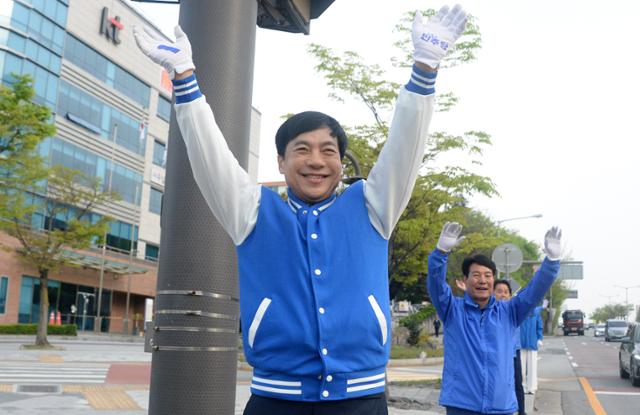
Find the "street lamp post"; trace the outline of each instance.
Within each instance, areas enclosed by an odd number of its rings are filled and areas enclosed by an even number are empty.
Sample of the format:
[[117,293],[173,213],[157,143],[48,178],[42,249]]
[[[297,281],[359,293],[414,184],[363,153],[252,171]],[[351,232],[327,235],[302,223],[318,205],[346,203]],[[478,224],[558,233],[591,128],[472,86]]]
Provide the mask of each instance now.
[[625,290],[625,303],[626,311],[625,320],[629,319],[628,318],[629,309],[628,296],[628,290],[632,288],[640,288],[640,285],[627,286],[615,285],[613,286],[620,288],[621,288]]
[[607,303],[610,304],[611,302],[611,298],[614,298],[619,296],[617,295],[603,295],[601,294],[600,296],[607,298]]
[[517,220],[535,218],[541,218],[544,216],[541,214],[535,214],[533,215],[525,216],[512,218],[504,219],[496,221],[497,224],[499,225],[504,222]]

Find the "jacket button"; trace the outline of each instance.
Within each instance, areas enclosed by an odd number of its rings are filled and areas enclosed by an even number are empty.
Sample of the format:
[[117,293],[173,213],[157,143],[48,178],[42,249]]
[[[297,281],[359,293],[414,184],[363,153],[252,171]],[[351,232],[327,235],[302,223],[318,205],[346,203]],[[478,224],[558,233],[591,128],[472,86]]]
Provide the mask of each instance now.
[[316,239],[318,238],[318,235],[314,233],[312,235],[311,233],[311,238],[315,240]]
[[329,396],[329,392],[326,390],[322,392],[322,396],[326,398],[327,397]]
[[319,269],[315,269],[314,273],[316,274],[314,275],[319,275],[317,276],[321,275],[321,270]]
[[327,355],[328,354],[328,350],[325,348],[322,349],[322,354],[325,355]]
[[326,378],[327,383],[328,382],[331,382],[333,379],[332,375],[328,375]]
[[317,210],[313,210],[312,212],[314,216],[318,216],[318,211]]
[[325,313],[325,309],[322,307],[320,307],[318,311],[319,311],[320,314],[324,314]]

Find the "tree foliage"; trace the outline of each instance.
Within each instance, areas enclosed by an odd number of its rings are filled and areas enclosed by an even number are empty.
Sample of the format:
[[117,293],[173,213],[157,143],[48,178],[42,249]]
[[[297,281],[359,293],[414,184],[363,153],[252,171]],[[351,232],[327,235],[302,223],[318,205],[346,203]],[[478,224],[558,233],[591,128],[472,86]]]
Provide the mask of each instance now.
[[[91,213],[93,209],[117,198],[114,193],[101,191],[102,187],[99,179],[87,177],[81,172],[59,166],[49,167],[45,161],[37,155],[37,145],[46,137],[55,134],[55,127],[49,123],[51,116],[49,108],[30,102],[34,94],[29,77],[18,77],[12,88],[0,86],[0,116],[3,122],[0,139],[2,153],[1,163],[2,178],[0,184],[0,229],[17,239],[19,246],[5,245],[3,249],[12,250],[26,263],[36,268],[40,279],[40,314],[36,339],[36,345],[46,346],[49,303],[47,286],[49,273],[71,265],[69,257],[65,254],[67,249],[84,249],[105,232],[110,218],[105,216],[93,222]],[[44,230],[40,224],[34,226],[36,212],[45,217]]]
[[591,313],[590,318],[597,322],[605,322],[606,320],[619,318],[622,319],[626,319],[628,312],[627,306],[624,304],[607,304],[596,309]]

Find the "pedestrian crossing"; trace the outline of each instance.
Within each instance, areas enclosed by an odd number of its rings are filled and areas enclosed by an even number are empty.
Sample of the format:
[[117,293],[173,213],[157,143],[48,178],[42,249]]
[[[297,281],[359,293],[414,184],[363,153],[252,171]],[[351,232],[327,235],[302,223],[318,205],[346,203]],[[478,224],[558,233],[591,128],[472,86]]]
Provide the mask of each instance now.
[[60,364],[29,362],[0,362],[0,384],[70,384],[89,384],[104,383],[110,364],[88,363],[64,363]]

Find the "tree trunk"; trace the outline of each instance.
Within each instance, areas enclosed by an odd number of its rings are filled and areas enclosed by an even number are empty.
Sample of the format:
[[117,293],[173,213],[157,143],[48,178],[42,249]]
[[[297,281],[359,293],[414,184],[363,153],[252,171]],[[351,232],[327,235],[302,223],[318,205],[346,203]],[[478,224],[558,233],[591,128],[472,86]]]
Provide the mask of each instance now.
[[40,271],[40,318],[38,324],[35,344],[38,346],[48,346],[50,345],[47,339],[47,330],[49,318],[48,278],[48,271]]

